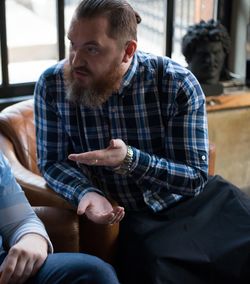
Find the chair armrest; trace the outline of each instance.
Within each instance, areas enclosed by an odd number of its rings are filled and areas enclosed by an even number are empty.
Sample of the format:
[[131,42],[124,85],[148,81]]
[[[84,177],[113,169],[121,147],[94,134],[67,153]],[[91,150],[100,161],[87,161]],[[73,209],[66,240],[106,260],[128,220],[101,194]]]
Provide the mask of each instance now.
[[209,169],[208,171],[211,176],[215,174],[215,167],[216,151],[216,147],[214,143],[210,142],[209,145]]
[[55,252],[80,252],[79,241],[79,219],[73,210],[50,207],[43,206],[41,207],[33,207],[35,212],[44,224],[49,236],[54,248]]
[[[109,225],[102,225],[94,223],[86,218],[86,216],[82,216],[80,219],[80,250],[83,252],[95,255],[99,257],[112,264],[114,263],[118,241],[119,229],[119,224]],[[91,234],[86,233],[91,231]]]
[[[46,223],[51,236],[52,242],[58,238],[53,236],[59,229],[58,227],[62,226],[62,230],[65,230],[64,219],[70,218],[64,215],[67,214],[73,214],[78,221],[80,227],[79,231],[80,245],[79,250],[83,252],[95,255],[113,264],[115,255],[119,229],[119,224],[112,225],[102,225],[96,224],[89,220],[84,216],[79,217],[75,211],[69,211],[73,208],[69,203],[48,187],[43,177],[40,176],[28,170],[18,161],[13,145],[10,140],[0,133],[0,148],[9,161],[11,165],[14,175],[24,191],[28,199],[32,206],[42,206],[41,209],[45,206],[51,206],[56,208],[47,209],[50,211],[46,214],[42,214],[42,209],[36,210],[41,218]],[[57,222],[54,221],[54,217],[50,219],[46,216],[53,216],[49,213],[53,210],[66,210],[72,213],[64,213],[57,218]],[[65,248],[61,245],[55,250],[62,250]],[[67,228],[66,233],[71,232]],[[58,211],[53,212],[58,215]]]
[[26,196],[33,207],[34,206],[52,206],[60,208],[65,208],[72,209],[72,207],[69,203],[47,186],[46,182],[44,178],[26,169],[18,160],[12,144],[5,136],[0,133],[0,148],[9,161],[13,172],[16,179],[24,191]]

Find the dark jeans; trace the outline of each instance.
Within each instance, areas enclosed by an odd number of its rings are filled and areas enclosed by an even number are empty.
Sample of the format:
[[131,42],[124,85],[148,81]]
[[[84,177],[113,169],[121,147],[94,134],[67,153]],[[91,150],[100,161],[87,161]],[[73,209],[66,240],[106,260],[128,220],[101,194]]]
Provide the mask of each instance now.
[[211,177],[203,192],[196,197],[185,201],[170,209],[158,213],[146,212],[128,212],[120,227],[119,257],[117,270],[122,284],[163,284],[174,283],[179,284],[183,283],[198,284],[223,284],[250,283],[250,198],[233,185],[218,176]]
[[[112,266],[96,257],[90,255],[78,253],[56,253],[48,256],[45,262],[35,277],[26,282],[29,284],[81,284],[119,284],[119,282]],[[4,257],[0,258],[1,263],[4,259]]]

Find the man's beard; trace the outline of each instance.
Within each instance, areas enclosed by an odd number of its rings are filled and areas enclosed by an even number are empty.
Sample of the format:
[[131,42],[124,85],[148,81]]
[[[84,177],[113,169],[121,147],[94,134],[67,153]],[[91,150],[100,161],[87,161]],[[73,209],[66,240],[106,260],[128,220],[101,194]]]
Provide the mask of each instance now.
[[122,71],[117,62],[114,62],[108,71],[98,78],[93,80],[91,86],[87,88],[82,87],[74,77],[73,74],[73,69],[67,62],[64,67],[64,75],[66,91],[66,97],[69,101],[79,105],[79,104],[90,108],[95,108],[100,106],[107,101],[114,91],[118,91],[123,77]]

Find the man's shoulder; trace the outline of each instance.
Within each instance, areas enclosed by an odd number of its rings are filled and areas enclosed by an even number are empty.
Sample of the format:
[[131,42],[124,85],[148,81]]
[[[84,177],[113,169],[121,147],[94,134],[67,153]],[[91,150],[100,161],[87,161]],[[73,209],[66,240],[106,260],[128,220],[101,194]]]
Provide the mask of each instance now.
[[41,77],[46,78],[57,77],[59,75],[61,76],[63,73],[63,67],[65,63],[65,59],[63,60],[62,60],[51,66],[44,70],[42,74],[41,73]]
[[157,56],[153,54],[142,51],[137,51],[136,55],[137,57],[138,67],[141,69],[143,67],[149,70],[153,69],[153,70],[157,68]]
[[35,101],[36,100],[41,97],[45,98],[44,99],[53,101],[55,94],[63,94],[64,90],[64,79],[63,72],[65,60],[63,60],[53,65],[48,68],[41,74],[36,83],[34,93],[35,97]]
[[143,65],[145,70],[146,68],[150,73],[150,71],[155,73],[156,75],[157,73],[159,58],[163,59],[162,60],[163,66],[163,76],[166,77],[182,81],[184,79],[191,74],[190,70],[178,63],[172,59],[166,56],[155,55],[150,53],[147,53],[142,51],[138,51],[137,54],[137,59],[139,67],[140,69]]

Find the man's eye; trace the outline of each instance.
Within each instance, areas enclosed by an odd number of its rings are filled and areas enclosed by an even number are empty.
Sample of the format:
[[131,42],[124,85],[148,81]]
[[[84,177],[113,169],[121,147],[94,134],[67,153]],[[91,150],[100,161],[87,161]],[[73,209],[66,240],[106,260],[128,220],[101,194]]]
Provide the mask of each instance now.
[[99,49],[97,47],[91,46],[89,47],[87,47],[88,54],[89,53],[93,55],[95,55],[99,53]]

